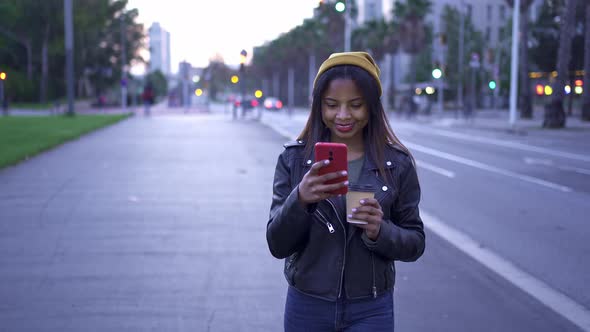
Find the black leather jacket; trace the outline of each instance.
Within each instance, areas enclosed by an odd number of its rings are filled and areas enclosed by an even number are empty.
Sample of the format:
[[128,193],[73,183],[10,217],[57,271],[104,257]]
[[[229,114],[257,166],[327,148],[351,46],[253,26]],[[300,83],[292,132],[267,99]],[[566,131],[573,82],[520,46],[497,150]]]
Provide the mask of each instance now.
[[358,183],[370,184],[378,189],[375,195],[383,210],[384,216],[379,235],[375,242],[370,240],[360,228],[348,225],[345,219],[345,201],[343,197],[329,199],[304,207],[298,200],[298,184],[314,162],[303,157],[304,143],[297,141],[285,144],[285,149],[278,159],[274,179],[273,197],[266,235],[269,248],[273,256],[280,259],[285,258],[284,273],[289,284],[306,294],[333,301],[345,294],[348,299],[375,297],[393,289],[395,280],[394,260],[415,261],[423,254],[425,246],[425,234],[419,212],[420,189],[415,168],[407,154],[390,145],[385,153],[385,169],[392,175],[393,181],[391,185],[382,179],[375,164],[366,157]]

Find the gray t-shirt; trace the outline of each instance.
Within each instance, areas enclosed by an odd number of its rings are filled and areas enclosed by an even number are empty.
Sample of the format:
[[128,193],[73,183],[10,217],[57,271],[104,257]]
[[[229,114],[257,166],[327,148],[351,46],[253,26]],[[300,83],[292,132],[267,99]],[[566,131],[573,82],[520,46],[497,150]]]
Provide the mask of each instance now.
[[350,184],[355,184],[358,182],[360,175],[364,162],[364,156],[361,156],[363,157],[354,160],[348,161],[348,177]]

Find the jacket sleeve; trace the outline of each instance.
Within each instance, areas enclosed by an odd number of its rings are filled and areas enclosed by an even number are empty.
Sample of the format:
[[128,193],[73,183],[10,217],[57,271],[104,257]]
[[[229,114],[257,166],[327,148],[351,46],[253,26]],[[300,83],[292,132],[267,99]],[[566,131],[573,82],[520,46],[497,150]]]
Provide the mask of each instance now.
[[281,259],[289,256],[295,252],[306,242],[310,228],[310,224],[309,220],[311,216],[310,212],[298,201],[298,184],[291,184],[291,171],[286,159],[287,149],[279,156],[274,176],[273,195],[269,219],[266,233],[267,241],[271,254],[275,257]]
[[369,249],[390,260],[399,260],[408,262],[417,260],[423,254],[425,247],[425,236],[423,224],[419,214],[419,204],[421,192],[415,167],[408,157],[408,162],[405,168],[400,174],[399,187],[399,196],[392,206],[391,211],[392,222],[384,220],[381,225],[380,232],[375,242],[371,240],[363,233],[362,238],[365,244]]

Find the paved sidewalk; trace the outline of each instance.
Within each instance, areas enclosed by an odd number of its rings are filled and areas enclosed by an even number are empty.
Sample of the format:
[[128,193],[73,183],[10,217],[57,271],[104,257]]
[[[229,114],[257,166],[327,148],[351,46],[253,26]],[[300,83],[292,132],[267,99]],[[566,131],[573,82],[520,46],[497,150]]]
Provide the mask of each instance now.
[[89,134],[9,168],[0,171],[0,331],[280,331],[286,284],[282,272],[282,262],[269,255],[264,235],[271,197],[273,169],[277,156],[282,150],[281,137],[257,123],[227,120],[222,115],[201,114],[145,117],[136,116]]

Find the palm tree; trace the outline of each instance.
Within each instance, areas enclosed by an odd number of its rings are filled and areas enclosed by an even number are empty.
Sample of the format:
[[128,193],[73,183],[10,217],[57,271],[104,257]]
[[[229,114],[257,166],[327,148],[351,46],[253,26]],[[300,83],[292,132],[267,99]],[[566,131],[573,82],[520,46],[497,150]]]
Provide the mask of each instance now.
[[[402,49],[413,57],[413,64],[411,69],[412,77],[410,84],[409,94],[413,94],[416,77],[416,57],[426,46],[427,37],[426,28],[424,22],[424,18],[430,10],[431,4],[431,0],[407,0],[403,2],[397,0],[393,10],[394,16],[399,22],[399,27],[400,45]],[[409,98],[411,108],[414,108],[412,98]]]
[[582,116],[582,120],[590,121],[590,2],[587,2],[585,8],[585,21],[586,29],[585,33],[584,70],[585,72],[584,77],[585,87],[583,93]]
[[[531,87],[529,73],[528,41],[529,33],[529,9],[534,0],[521,0],[520,5],[520,12],[521,16],[520,27],[520,50],[519,54],[520,58],[520,64],[519,68],[520,84],[519,99],[520,117],[530,119],[533,115],[532,100]],[[514,0],[506,0],[510,7],[514,7]]]
[[564,88],[565,84],[568,79],[568,71],[571,54],[572,38],[574,34],[575,12],[577,0],[565,0],[565,5],[563,9],[563,14],[561,18],[560,36],[558,53],[557,66],[558,77],[555,81],[553,88],[554,93],[549,103],[545,105],[545,109],[543,127],[548,128],[564,128],[566,120],[563,104],[565,93]]

